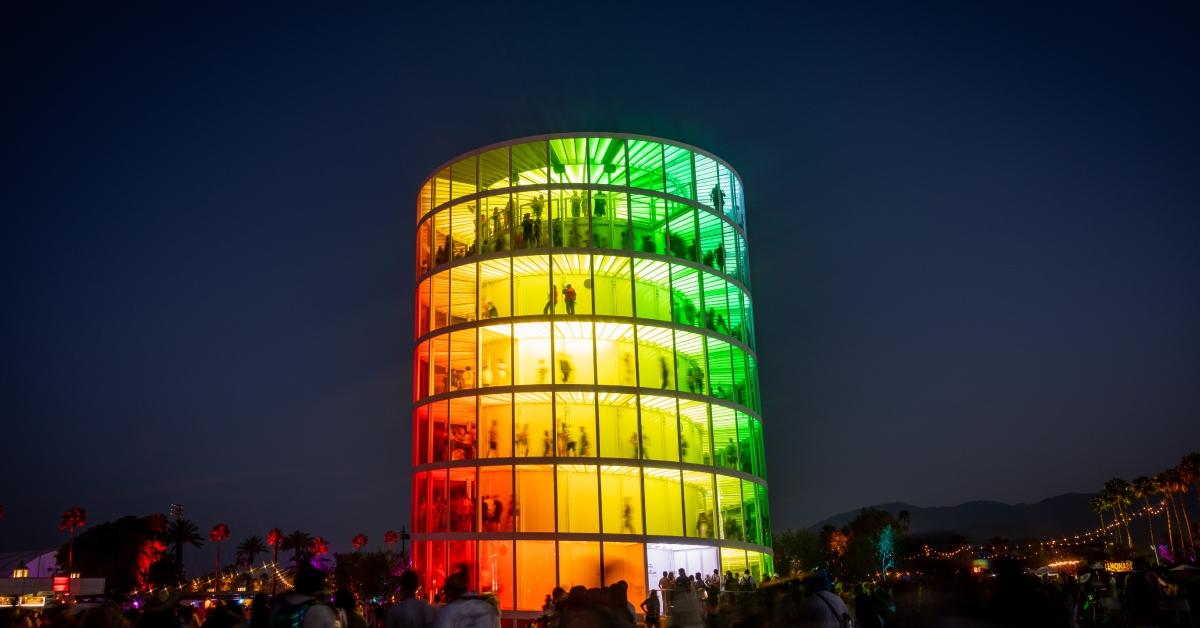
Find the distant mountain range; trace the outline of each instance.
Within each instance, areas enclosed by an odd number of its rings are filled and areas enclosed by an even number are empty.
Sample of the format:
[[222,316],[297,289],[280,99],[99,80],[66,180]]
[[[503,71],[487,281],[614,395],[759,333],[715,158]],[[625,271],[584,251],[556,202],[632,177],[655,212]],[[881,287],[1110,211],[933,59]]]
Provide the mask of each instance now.
[[[1032,504],[1008,504],[992,501],[973,501],[946,507],[923,507],[905,503],[890,503],[867,506],[874,509],[886,511],[895,516],[902,510],[908,510],[911,518],[909,534],[920,536],[933,536],[952,533],[964,536],[972,543],[998,537],[1016,540],[1070,535],[1095,528],[1098,524],[1097,516],[1088,508],[1091,494],[1069,493],[1048,498]],[[818,531],[826,524],[840,528],[855,518],[860,510],[854,510],[831,516],[812,525],[811,530]]]

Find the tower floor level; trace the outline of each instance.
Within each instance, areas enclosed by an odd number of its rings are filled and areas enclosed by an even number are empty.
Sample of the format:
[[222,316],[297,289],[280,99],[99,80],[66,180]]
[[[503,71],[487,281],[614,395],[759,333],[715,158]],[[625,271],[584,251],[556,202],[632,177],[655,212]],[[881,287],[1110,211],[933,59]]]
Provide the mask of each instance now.
[[607,586],[624,579],[636,604],[664,573],[750,572],[757,579],[774,572],[742,184],[739,175],[722,160],[699,149],[668,140],[610,132],[525,137],[483,148],[451,160],[425,181],[418,195],[413,396],[413,562],[428,595],[437,592],[448,575],[465,565],[474,590],[495,595],[504,611],[538,611],[555,586]]

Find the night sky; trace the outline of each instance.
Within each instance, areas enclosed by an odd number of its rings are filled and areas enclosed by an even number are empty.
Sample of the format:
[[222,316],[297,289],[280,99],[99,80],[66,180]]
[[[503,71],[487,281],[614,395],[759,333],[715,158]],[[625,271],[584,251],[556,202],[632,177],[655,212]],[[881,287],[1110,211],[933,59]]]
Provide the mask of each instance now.
[[32,549],[59,542],[58,515],[71,504],[88,508],[92,523],[181,503],[202,529],[226,521],[237,539],[275,526],[321,534],[343,551],[356,531],[372,536],[408,523],[410,351],[416,193],[426,173],[461,151],[531,133],[598,130],[651,134],[704,147],[735,165],[745,181],[773,516],[779,530],[873,502],[949,505],[972,499],[1028,501],[1161,470],[1200,443],[1200,8],[1189,2],[1051,4],[974,3],[742,10],[734,5],[599,3],[391,6],[351,11],[270,8],[264,3],[160,3],[118,13],[51,2],[9,2],[0,14],[4,96],[2,371],[1,549]]

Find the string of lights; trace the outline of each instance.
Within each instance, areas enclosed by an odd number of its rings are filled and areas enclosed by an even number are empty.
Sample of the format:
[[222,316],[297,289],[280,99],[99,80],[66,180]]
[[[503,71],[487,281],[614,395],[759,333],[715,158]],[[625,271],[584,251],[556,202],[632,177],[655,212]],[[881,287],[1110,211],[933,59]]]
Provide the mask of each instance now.
[[[235,580],[260,571],[269,571],[271,575],[287,588],[293,588],[292,581],[285,572],[279,569],[278,563],[270,562],[265,562],[259,566],[251,566],[240,571],[220,575],[223,584],[232,584]],[[207,577],[195,578],[186,583],[173,586],[159,587],[150,587],[146,589],[132,591],[130,596],[152,595],[160,591],[172,592],[199,591],[217,580],[216,575]]]
[[1124,516],[1119,516],[1112,521],[1102,526],[1070,536],[1023,543],[1001,544],[966,544],[954,549],[943,551],[934,549],[926,545],[921,552],[903,558],[902,560],[911,560],[919,558],[937,558],[945,560],[954,558],[965,552],[988,551],[1012,555],[1022,552],[1071,547],[1094,543],[1113,531],[1141,517],[1156,516],[1165,512],[1167,503],[1165,499],[1156,506],[1147,505],[1136,511]]

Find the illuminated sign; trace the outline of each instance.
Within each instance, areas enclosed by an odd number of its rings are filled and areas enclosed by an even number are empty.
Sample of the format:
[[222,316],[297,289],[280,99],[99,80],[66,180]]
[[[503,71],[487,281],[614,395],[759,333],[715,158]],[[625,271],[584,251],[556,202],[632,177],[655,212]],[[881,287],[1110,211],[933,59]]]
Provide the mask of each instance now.
[[38,607],[36,608],[44,607],[46,603],[46,597],[42,595],[27,595],[20,597],[19,605],[23,607]]
[[12,596],[0,596],[0,607],[9,607],[14,606],[17,602],[17,598]]
[[1105,569],[1110,572],[1117,573],[1124,573],[1132,571],[1132,561],[1106,561],[1105,565]]
[[65,576],[54,576],[52,583],[52,590],[57,593],[70,591],[70,578]]

